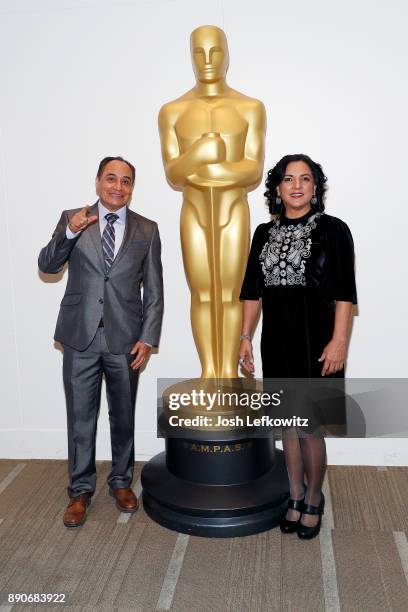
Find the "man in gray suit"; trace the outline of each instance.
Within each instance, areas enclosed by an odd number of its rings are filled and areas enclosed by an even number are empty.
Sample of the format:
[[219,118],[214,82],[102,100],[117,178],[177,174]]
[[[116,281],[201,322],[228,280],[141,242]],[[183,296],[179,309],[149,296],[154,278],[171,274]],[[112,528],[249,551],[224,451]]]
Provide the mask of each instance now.
[[43,273],[58,274],[68,260],[68,282],[61,305],[54,338],[64,346],[63,373],[67,407],[68,439],[69,503],[63,518],[66,527],[76,527],[85,523],[87,510],[96,485],[95,444],[102,378],[105,373],[109,413],[112,454],[112,468],[108,478],[109,490],[121,512],[136,512],[138,501],[131,488],[134,460],[134,412],[139,369],[148,357],[152,346],[158,346],[163,310],[163,294],[160,238],[156,223],[128,209],[134,185],[135,167],[121,157],[108,157],[101,160],[96,179],[96,189],[99,199],[93,206],[63,211],[51,240],[40,252],[38,266]]

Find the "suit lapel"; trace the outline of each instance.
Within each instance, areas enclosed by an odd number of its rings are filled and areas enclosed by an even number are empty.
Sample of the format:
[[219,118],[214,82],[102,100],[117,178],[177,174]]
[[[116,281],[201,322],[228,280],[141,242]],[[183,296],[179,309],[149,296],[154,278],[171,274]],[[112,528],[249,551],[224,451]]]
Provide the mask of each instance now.
[[89,214],[94,214],[98,215],[98,220],[88,227],[86,231],[89,235],[98,255],[98,258],[103,269],[105,270],[105,262],[102,247],[101,236],[100,231],[99,218],[98,203],[95,203],[89,210]]
[[126,208],[126,223],[125,230],[122,242],[117,254],[112,264],[111,269],[119,262],[127,248],[128,247],[130,238],[137,223],[133,216],[130,213],[128,208]]

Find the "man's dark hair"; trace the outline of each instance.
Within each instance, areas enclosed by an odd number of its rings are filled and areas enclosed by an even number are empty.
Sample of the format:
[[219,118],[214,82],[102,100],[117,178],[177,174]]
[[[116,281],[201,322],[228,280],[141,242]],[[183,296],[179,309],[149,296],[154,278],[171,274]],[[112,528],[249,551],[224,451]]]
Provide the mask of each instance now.
[[308,165],[313,176],[316,188],[316,195],[317,203],[312,205],[312,209],[316,212],[323,212],[325,207],[324,204],[324,195],[327,188],[326,184],[327,178],[324,173],[321,165],[314,161],[308,156],[304,154],[294,154],[284,156],[272,169],[268,171],[265,185],[267,190],[264,194],[269,211],[271,215],[282,214],[284,208],[283,203],[277,203],[276,200],[277,195],[276,188],[281,183],[286,172],[286,169],[290,162],[303,161]]
[[135,179],[135,167],[131,163],[120,156],[109,156],[102,159],[99,165],[97,173],[97,178],[100,179],[102,175],[104,169],[107,164],[112,161],[119,161],[123,162],[128,165],[131,170],[132,178],[132,184],[134,183]]

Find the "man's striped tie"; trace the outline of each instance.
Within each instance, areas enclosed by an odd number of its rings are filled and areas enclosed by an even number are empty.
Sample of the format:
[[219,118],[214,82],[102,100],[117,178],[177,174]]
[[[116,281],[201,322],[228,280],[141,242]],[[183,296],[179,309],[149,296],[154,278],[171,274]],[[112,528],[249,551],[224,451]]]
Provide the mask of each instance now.
[[115,245],[115,229],[113,225],[118,218],[119,218],[117,214],[113,213],[109,213],[105,215],[107,223],[102,234],[102,245],[106,267],[106,270],[109,271],[114,259]]

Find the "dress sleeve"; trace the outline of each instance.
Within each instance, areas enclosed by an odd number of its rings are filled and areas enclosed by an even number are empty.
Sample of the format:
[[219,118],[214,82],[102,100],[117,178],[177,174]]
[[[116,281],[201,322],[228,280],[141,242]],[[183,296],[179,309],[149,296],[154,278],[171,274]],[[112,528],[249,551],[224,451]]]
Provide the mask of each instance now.
[[264,224],[257,227],[254,234],[252,241],[245,275],[240,295],[240,300],[258,300],[262,297],[263,291],[263,277],[259,258],[262,248],[262,237],[263,233],[262,230]]
[[354,264],[354,245],[351,233],[347,225],[339,219],[337,219],[328,232],[328,261],[327,282],[326,289],[328,293],[334,300],[351,302],[357,305],[357,297]]

